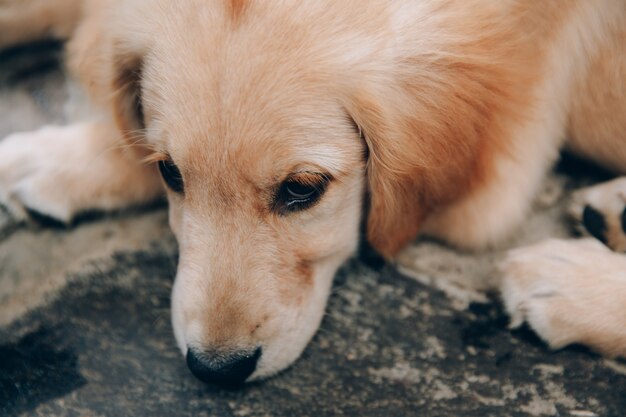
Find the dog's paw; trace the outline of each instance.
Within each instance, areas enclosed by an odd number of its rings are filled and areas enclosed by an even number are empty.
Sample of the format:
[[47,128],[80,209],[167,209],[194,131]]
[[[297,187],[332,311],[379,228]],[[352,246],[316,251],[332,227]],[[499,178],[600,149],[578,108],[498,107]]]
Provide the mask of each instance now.
[[86,157],[90,152],[86,149],[87,141],[80,141],[85,132],[83,127],[79,125],[74,127],[57,127],[49,126],[33,132],[13,134],[0,141],[0,202],[8,208],[12,215],[18,218],[25,218],[29,210],[63,222],[69,222],[76,213],[79,204],[80,191],[76,189],[76,180],[90,162]]
[[581,343],[608,354],[621,354],[626,352],[626,306],[624,302],[626,295],[626,260],[623,255],[615,254],[595,239],[567,240],[550,239],[534,245],[511,251],[500,266],[502,275],[501,294],[505,308],[510,317],[510,327],[515,328],[526,322],[552,348],[557,349],[573,343]]
[[626,176],[611,181],[577,191],[573,195],[569,211],[579,226],[579,230],[596,238],[606,244],[615,251],[626,252]]

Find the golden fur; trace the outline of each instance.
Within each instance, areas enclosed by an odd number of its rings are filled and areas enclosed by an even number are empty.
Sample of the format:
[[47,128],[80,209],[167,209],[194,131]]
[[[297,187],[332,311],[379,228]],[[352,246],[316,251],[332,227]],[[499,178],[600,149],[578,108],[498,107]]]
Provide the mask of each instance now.
[[[48,2],[31,0],[0,5],[0,46],[46,34],[71,37],[67,47],[68,68],[100,110],[99,121],[113,131],[105,143],[124,137],[134,145],[122,156],[112,152],[109,157],[156,161],[171,157],[185,181],[185,195],[169,192],[171,225],[179,240],[181,255],[173,297],[173,319],[177,339],[183,352],[189,345],[223,349],[262,345],[264,352],[253,378],[271,375],[295,361],[319,324],[335,270],[357,248],[363,198],[368,201],[366,237],[382,255],[390,259],[421,232],[467,247],[482,247],[501,240],[521,222],[546,171],[564,145],[620,173],[626,173],[626,53],[626,6],[623,0],[556,0],[545,2],[510,0],[331,1],[245,0],[65,1],[72,13],[43,15],[33,10]],[[157,172],[132,163],[133,172],[110,170],[102,181],[67,180],[75,188],[87,188],[100,196],[89,202],[72,202],[53,213],[41,199],[31,198],[39,211],[67,219],[80,210],[103,205],[112,194],[106,182],[129,182],[148,190],[126,199],[131,204],[157,195]],[[288,176],[313,172],[333,178],[320,202],[307,211],[279,217],[269,207],[277,185]],[[27,34],[3,23],[16,16],[31,22]],[[593,334],[578,339],[587,343]],[[123,200],[107,207],[124,206]]]

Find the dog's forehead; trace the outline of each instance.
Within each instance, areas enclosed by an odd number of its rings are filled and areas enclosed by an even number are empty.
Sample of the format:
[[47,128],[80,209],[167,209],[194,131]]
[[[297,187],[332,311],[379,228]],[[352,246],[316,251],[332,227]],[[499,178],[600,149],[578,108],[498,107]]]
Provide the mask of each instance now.
[[312,114],[280,121],[270,117],[257,120],[248,120],[246,116],[226,122],[212,117],[206,113],[190,115],[188,123],[170,123],[166,120],[158,122],[163,130],[156,134],[158,146],[171,156],[182,171],[194,176],[221,181],[227,177],[243,177],[261,187],[281,181],[290,174],[304,171],[325,173],[337,178],[347,173],[363,160],[363,146],[359,140],[358,133],[339,109],[317,120],[323,110],[311,108],[306,111]]
[[310,33],[301,33],[286,22],[284,27],[255,25],[255,21],[240,22],[238,27],[226,27],[220,12],[202,7],[202,11],[192,14],[184,10],[164,23],[166,36],[154,39],[153,46],[144,60],[142,77],[143,103],[152,119],[148,124],[148,131],[153,145],[171,155],[183,171],[190,170],[206,176],[210,170],[219,178],[229,174],[246,175],[258,179],[275,181],[295,170],[309,168],[337,176],[362,162],[363,154],[354,126],[342,105],[341,90],[336,77],[341,77],[322,56],[327,52],[315,50],[319,40],[309,38]]
[[144,76],[145,107],[152,116],[148,123],[148,132],[153,145],[171,156],[182,169],[206,172],[206,167],[212,167],[223,175],[228,172],[243,172],[263,178],[282,176],[299,169],[321,171],[337,176],[362,159],[358,135],[353,123],[335,95],[323,90],[327,87],[310,81],[285,80],[279,76],[258,73],[255,82],[234,73],[215,82],[212,75],[191,74],[187,77],[179,77],[176,83],[152,82],[165,76],[154,67]]

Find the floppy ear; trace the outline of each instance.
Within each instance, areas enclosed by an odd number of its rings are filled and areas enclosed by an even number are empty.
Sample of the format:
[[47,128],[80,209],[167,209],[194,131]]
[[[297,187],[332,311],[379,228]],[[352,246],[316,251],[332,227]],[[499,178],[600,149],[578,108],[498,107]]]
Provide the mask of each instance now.
[[123,136],[136,138],[138,131],[144,128],[141,100],[141,77],[144,57],[149,39],[148,31],[139,24],[140,20],[136,18],[139,13],[135,8],[135,2],[129,2],[112,7],[108,2],[97,2],[89,6],[94,8],[93,13],[88,13],[67,46],[67,64],[70,71],[79,81],[94,104],[110,111]]
[[122,43],[113,45],[110,63],[110,99],[108,104],[115,123],[122,137],[128,145],[125,149],[144,162],[150,162],[155,154],[153,149],[149,145],[145,136],[146,123],[143,102],[143,95],[142,80],[144,58],[145,54],[141,50]]
[[[145,40],[136,31],[126,30],[125,25],[107,26],[110,21],[118,22],[119,16],[114,18],[107,15],[110,11],[105,3],[99,6],[105,10],[100,13],[90,14],[67,45],[68,55],[67,65],[72,74],[77,78],[94,104],[111,112],[115,123],[125,138],[136,142],[138,135],[144,127],[141,97],[141,79]],[[126,35],[115,36],[119,32]]]
[[358,126],[362,136],[368,146],[368,159],[366,171],[369,203],[366,233],[369,242],[384,258],[391,258],[417,234],[427,211],[421,190],[421,173],[420,154],[417,144],[419,138],[408,131],[403,132],[397,124],[401,122],[396,115],[391,113],[395,110],[387,107],[370,93],[362,92],[354,98],[348,111]]
[[379,79],[373,86],[361,83],[348,101],[347,110],[360,129],[369,150],[367,173],[370,206],[367,222],[367,237],[373,247],[387,258],[393,257],[419,233],[421,225],[429,214],[459,199],[482,183],[492,170],[493,154],[503,144],[502,121],[507,104],[512,102],[512,92],[505,86],[513,84],[492,66],[482,67],[474,62],[462,65],[442,65],[434,76],[417,70],[415,74],[397,74],[385,84]]
[[142,59],[139,54],[127,52],[118,52],[113,55],[112,62],[112,90],[113,92],[111,100],[112,111],[116,124],[123,135],[129,140],[135,142],[145,127],[144,115],[142,103],[141,89],[142,67]]

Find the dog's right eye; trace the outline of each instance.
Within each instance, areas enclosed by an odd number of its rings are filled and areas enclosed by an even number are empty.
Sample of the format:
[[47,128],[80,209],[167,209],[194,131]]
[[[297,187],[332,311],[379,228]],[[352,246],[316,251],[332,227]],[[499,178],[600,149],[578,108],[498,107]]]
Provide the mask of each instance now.
[[162,160],[158,162],[159,171],[164,181],[169,188],[173,191],[177,193],[184,193],[184,184],[182,176],[178,168],[170,158],[166,160]]

